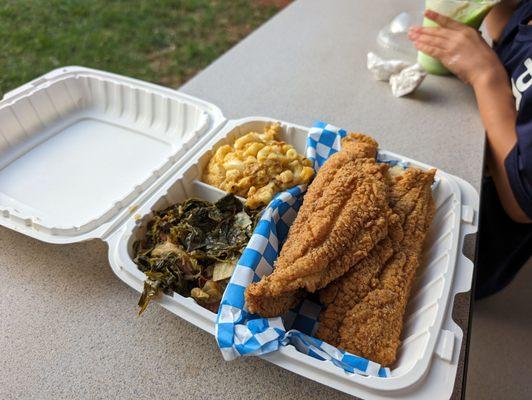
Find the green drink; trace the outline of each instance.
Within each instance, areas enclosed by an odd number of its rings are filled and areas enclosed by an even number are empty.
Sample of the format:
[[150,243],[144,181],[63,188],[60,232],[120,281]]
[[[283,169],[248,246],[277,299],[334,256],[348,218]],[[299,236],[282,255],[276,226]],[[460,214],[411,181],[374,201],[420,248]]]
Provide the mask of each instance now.
[[[479,28],[483,20],[488,13],[500,0],[425,0],[426,8],[452,18],[457,21],[477,29]],[[429,73],[439,75],[445,75],[450,73],[442,64],[440,61],[421,52],[418,52],[418,64]],[[428,27],[434,27],[439,26],[434,22],[424,17],[423,26]]]

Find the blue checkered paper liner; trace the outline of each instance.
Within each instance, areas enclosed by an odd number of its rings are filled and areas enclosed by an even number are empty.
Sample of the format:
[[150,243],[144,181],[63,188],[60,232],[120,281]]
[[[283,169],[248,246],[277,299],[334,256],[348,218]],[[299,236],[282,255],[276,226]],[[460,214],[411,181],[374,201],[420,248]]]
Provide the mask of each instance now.
[[[221,301],[216,323],[215,336],[224,359],[230,360],[247,355],[261,355],[278,350],[280,346],[292,345],[300,352],[320,360],[326,360],[347,372],[382,377],[390,377],[390,371],[376,363],[336,348],[312,336],[316,332],[321,306],[315,295],[311,295],[282,317],[270,318],[263,318],[258,315],[249,313],[246,308],[244,294],[247,286],[252,282],[256,282],[273,271],[273,266],[288,233],[289,227],[295,218],[303,200],[306,186],[296,186],[277,195],[264,211],[247,246],[239,260]],[[341,146],[340,142],[347,132],[334,126],[318,121],[308,133],[306,155],[317,171],[331,155],[337,152]]]

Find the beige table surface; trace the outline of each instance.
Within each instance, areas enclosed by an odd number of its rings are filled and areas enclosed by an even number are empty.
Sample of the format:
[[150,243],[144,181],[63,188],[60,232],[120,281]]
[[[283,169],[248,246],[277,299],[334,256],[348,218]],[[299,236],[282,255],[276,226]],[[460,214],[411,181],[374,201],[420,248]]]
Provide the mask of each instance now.
[[[139,319],[135,314],[138,294],[116,278],[108,265],[106,244],[97,240],[71,245],[52,245],[39,242],[0,227],[0,399],[220,399],[260,399],[264,398],[311,399],[347,399],[351,397],[255,358],[246,358],[228,363],[224,362],[216,347],[213,337],[154,305]],[[478,189],[481,175],[484,137],[471,92],[456,79],[429,77],[415,95],[404,99],[394,99],[385,84],[371,81],[365,69],[365,52],[376,48],[375,37],[379,29],[401,10],[420,8],[419,1],[371,0],[300,0],[291,5],[184,86],[184,91],[217,104],[229,118],[262,115],[307,125],[318,119],[374,135],[384,148],[430,163],[466,179]],[[457,322],[467,331],[469,315],[469,295],[456,301],[455,314]],[[464,346],[454,396],[458,399],[462,387]]]

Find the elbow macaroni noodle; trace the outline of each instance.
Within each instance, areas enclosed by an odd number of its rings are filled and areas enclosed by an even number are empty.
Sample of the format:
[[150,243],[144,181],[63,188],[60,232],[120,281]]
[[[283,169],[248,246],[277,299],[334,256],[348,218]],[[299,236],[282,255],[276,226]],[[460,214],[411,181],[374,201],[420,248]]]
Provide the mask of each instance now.
[[275,139],[281,130],[281,126],[277,123],[265,128],[264,133],[250,132],[236,140],[233,145],[224,145],[218,148],[211,158],[203,175],[203,181],[231,193],[247,198],[246,205],[251,208],[269,204],[275,194],[300,184],[308,183],[314,174],[314,171],[309,160],[298,153],[291,145]]

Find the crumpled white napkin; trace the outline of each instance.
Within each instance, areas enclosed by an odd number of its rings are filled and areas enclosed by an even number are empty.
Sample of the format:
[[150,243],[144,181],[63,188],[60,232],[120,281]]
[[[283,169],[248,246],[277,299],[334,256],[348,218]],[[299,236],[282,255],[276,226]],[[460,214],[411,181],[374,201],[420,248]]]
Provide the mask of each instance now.
[[406,68],[397,74],[390,76],[389,82],[391,87],[392,93],[395,97],[400,97],[410,93],[417,89],[424,79],[426,77],[427,73],[423,70],[419,64],[415,64]]
[[401,97],[415,91],[423,81],[427,74],[418,64],[413,64],[400,60],[385,60],[370,51],[367,56],[367,67],[374,79],[384,81],[389,81],[392,93],[396,97]]
[[367,56],[367,67],[374,79],[382,81],[388,81],[392,75],[398,73],[412,64],[401,60],[385,60],[376,55],[375,53],[369,52]]

